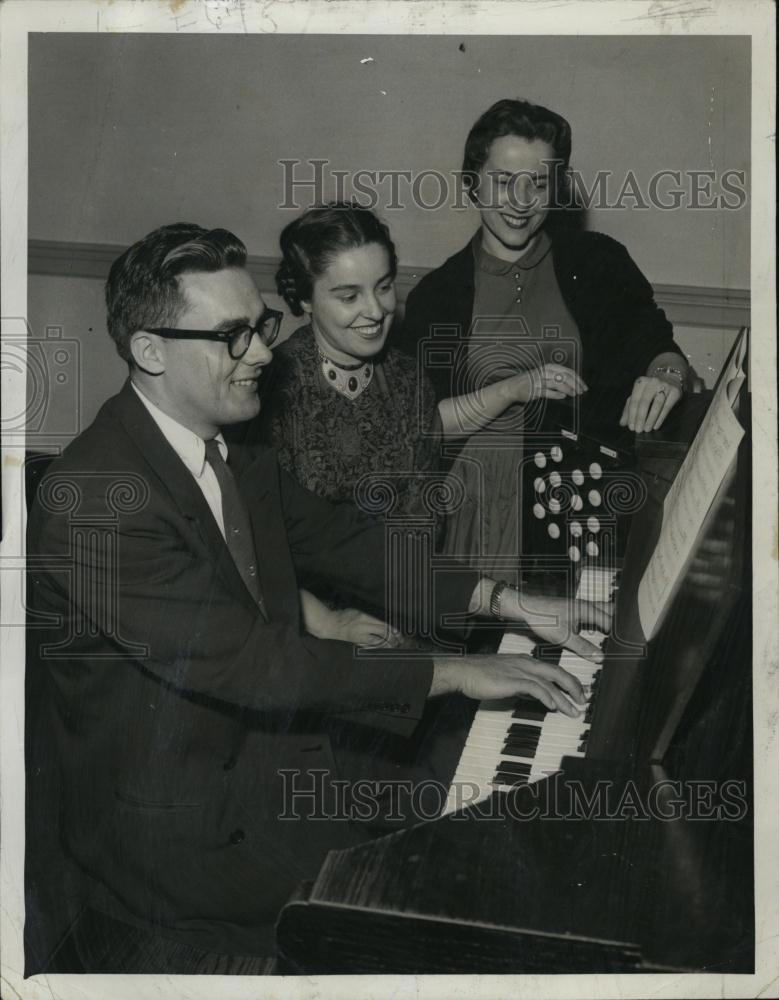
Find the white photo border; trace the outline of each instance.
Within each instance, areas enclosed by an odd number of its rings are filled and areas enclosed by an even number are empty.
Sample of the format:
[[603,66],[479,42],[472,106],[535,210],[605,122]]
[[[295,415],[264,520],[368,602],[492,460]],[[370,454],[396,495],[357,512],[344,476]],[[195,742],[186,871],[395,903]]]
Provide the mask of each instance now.
[[[15,623],[0,635],[1,834],[0,933],[3,996],[33,998],[131,998],[173,996],[187,998],[311,997],[464,997],[531,996],[535,998],[604,997],[750,997],[775,995],[770,986],[779,976],[779,839],[777,726],[779,697],[776,623],[779,619],[777,588],[776,335],[774,222],[775,214],[775,9],[770,0],[606,0],[547,3],[497,0],[401,0],[381,4],[365,0],[272,2],[255,0],[6,0],[1,9],[2,163],[0,174],[0,218],[2,222],[2,316],[27,315],[27,36],[28,32],[342,33],[616,35],[732,34],[752,36],[752,182],[751,273],[752,313],[754,637],[756,975],[482,976],[302,977],[298,978],[51,976],[23,979],[24,737],[23,683],[24,641],[22,590],[24,524],[10,517],[3,525],[1,585],[3,620]],[[24,447],[3,442],[2,469],[3,511],[20,510]],[[26,392],[25,372],[2,366],[2,413],[24,411]]]

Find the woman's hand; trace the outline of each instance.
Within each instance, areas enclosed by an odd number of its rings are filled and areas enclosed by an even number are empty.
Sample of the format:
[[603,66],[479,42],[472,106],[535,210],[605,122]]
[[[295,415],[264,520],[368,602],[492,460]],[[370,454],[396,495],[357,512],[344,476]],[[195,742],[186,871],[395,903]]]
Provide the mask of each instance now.
[[402,636],[387,623],[368,614],[352,608],[332,611],[334,626],[337,633],[328,637],[352,643],[359,646],[393,648],[398,648],[402,642]]
[[620,426],[628,426],[630,430],[639,433],[656,430],[662,425],[668,414],[683,395],[683,390],[679,380],[670,375],[642,376],[636,379],[631,395],[626,402],[619,422]]
[[574,397],[588,390],[583,380],[574,370],[558,364],[550,363],[512,376],[515,399],[522,404],[538,398],[561,399],[567,397]]
[[363,646],[396,648],[402,643],[402,636],[386,623],[372,616],[352,608],[342,609],[332,609],[313,594],[303,588],[299,591],[303,624],[307,632],[317,638],[343,641]]
[[586,391],[587,387],[581,378],[571,369],[558,364],[551,363],[534,369],[506,376],[473,392],[439,401],[439,412],[443,437],[461,437],[470,435],[487,426],[514,404],[524,404],[539,398],[559,399],[576,396]]
[[526,594],[514,588],[506,588],[501,595],[500,604],[501,616],[505,621],[525,622],[538,637],[552,644],[565,647],[578,656],[600,663],[604,657],[602,650],[578,633],[581,628],[588,627],[607,634],[611,628],[613,609],[613,602],[596,602],[573,600],[558,597]]

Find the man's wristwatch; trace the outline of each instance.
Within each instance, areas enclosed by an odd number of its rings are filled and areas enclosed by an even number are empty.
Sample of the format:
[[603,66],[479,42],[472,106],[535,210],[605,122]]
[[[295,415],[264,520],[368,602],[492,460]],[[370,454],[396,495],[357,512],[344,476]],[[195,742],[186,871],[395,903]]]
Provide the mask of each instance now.
[[491,594],[489,604],[490,614],[495,618],[501,619],[501,598],[503,593],[510,585],[504,581],[499,581],[494,586]]

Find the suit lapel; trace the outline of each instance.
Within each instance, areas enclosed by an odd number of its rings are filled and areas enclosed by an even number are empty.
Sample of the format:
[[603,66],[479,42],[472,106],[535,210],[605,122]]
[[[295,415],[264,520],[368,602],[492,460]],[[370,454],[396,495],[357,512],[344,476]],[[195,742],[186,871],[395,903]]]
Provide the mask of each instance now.
[[145,462],[165,490],[183,518],[192,524],[198,531],[220,573],[233,592],[252,607],[257,607],[242,579],[211,510],[194,478],[165,437],[139,398],[128,380],[115,400],[115,413]]

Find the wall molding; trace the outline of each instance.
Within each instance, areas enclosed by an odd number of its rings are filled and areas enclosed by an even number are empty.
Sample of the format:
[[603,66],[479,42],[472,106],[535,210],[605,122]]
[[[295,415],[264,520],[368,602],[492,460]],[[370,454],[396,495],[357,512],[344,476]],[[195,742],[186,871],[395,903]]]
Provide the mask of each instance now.
[[[667,284],[654,285],[655,299],[675,326],[733,329],[750,324],[750,293],[748,289],[731,289],[714,287]],[[29,274],[106,280],[112,262],[127,248],[118,245],[60,241],[30,240],[28,244],[28,270]],[[248,267],[262,293],[275,293],[275,274],[277,258],[253,255],[248,258]],[[396,282],[399,298],[403,301],[411,289],[430,268],[400,266]]]

